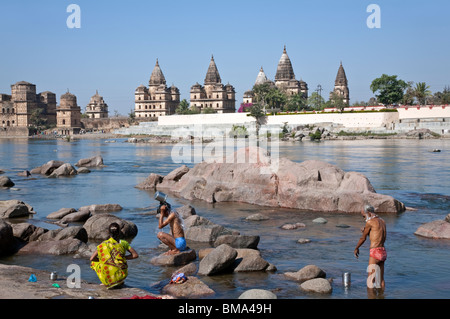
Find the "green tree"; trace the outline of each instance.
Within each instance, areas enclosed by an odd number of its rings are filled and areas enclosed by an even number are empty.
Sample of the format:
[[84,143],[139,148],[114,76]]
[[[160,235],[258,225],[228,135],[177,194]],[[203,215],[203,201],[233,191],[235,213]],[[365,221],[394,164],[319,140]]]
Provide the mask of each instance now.
[[307,102],[307,106],[311,109],[318,110],[323,110],[323,109],[325,105],[325,101],[321,95],[320,96],[318,92],[313,92],[308,98]]
[[377,92],[376,96],[378,101],[383,104],[388,105],[396,104],[402,100],[404,94],[404,90],[407,88],[408,84],[404,81],[400,79],[397,79],[397,75],[390,75],[383,74],[382,76],[373,80],[371,84],[370,88],[374,94]]
[[47,121],[46,117],[42,116],[43,110],[42,108],[37,108],[33,110],[30,115],[30,120],[31,126],[38,130],[40,130],[47,127]]
[[343,112],[345,107],[346,107],[346,103],[344,102],[344,98],[335,92],[332,92],[330,95],[330,103],[332,107],[334,107],[342,112]]
[[265,98],[268,108],[272,110],[272,112],[276,112],[280,110],[285,107],[287,101],[287,97],[285,93],[282,92],[276,88],[271,88],[266,95]]
[[432,94],[425,82],[418,82],[420,83],[416,83],[416,85],[413,91],[414,96],[416,97],[418,101],[421,105],[425,105],[426,103],[426,98]]
[[254,103],[266,103],[266,97],[269,92],[271,89],[269,83],[262,83],[264,84],[254,85],[254,86],[252,90],[254,94]]
[[249,113],[256,121],[256,130],[257,144],[259,147],[259,133],[260,127],[266,123],[267,121],[267,116],[266,114],[264,105],[263,105],[259,103],[253,103],[252,107],[249,109]]
[[295,111],[299,111],[308,107],[306,98],[304,97],[303,93],[300,93],[289,96],[283,110],[291,112]]
[[445,86],[443,92],[437,91],[433,96],[434,104],[450,104],[450,88],[449,86]]
[[181,115],[186,114],[190,114],[189,102],[185,99],[183,99],[180,103],[176,109],[176,114],[180,114]]
[[413,105],[414,103],[414,91],[412,87],[413,83],[414,82],[409,81],[407,84],[406,90],[403,96],[402,100],[402,104],[407,105]]

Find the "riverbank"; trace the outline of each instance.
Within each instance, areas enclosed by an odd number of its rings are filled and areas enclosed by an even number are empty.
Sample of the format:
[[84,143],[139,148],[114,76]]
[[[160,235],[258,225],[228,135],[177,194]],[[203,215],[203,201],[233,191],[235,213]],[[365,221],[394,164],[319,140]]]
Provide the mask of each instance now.
[[[109,290],[99,284],[89,283],[81,280],[80,288],[70,288],[68,287],[66,278],[60,278],[55,281],[50,280],[50,272],[21,266],[0,264],[0,299],[88,299],[92,297],[96,299],[128,299],[134,296],[142,297],[146,295],[156,296],[144,290],[127,286],[117,289],[113,289]],[[30,282],[29,279],[32,274],[36,277],[36,282]],[[58,287],[54,287],[55,283]]]

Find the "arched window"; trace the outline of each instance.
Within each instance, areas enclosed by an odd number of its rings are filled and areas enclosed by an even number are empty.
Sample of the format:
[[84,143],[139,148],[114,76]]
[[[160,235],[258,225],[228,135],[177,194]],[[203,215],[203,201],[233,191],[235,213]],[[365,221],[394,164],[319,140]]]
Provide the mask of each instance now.
[[64,118],[62,121],[63,126],[64,125],[66,124],[66,120]]

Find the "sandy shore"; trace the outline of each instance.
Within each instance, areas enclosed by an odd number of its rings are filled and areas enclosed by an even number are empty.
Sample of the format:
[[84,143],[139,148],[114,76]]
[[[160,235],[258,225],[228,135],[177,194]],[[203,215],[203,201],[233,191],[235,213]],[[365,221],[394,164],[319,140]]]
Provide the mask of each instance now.
[[[50,272],[20,266],[0,264],[0,299],[88,299],[92,297],[96,299],[124,299],[136,296],[142,297],[146,295],[156,296],[142,289],[129,287],[125,285],[121,288],[109,290],[97,283],[93,283],[81,282],[81,288],[69,288],[66,281],[66,277],[59,278],[55,281],[50,280]],[[36,276],[37,282],[29,282],[28,280],[33,273]],[[60,288],[51,286],[56,283]]]

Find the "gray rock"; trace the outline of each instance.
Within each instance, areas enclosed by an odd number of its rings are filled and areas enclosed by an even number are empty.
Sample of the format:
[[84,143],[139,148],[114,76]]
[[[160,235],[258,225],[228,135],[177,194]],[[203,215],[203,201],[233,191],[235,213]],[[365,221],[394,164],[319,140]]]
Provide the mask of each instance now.
[[102,167],[104,166],[103,159],[101,156],[95,156],[90,158],[80,159],[75,165],[75,166],[80,167]]
[[12,224],[13,231],[14,237],[15,237],[24,242],[34,241],[35,240],[39,240],[37,239],[49,230],[39,227],[38,227],[29,223],[19,223],[17,224]]
[[314,265],[308,265],[296,272],[288,272],[284,273],[285,276],[296,281],[304,281],[316,278],[325,278],[326,274],[323,270],[318,267]]
[[88,168],[84,167],[80,167],[77,169],[77,173],[80,174],[86,174],[91,172]]
[[102,213],[113,212],[120,211],[123,209],[121,205],[117,204],[93,204],[95,205],[90,205],[81,207],[80,206],[79,211],[88,210],[91,214]]
[[24,171],[18,173],[17,175],[23,177],[27,177],[31,176],[31,174],[28,170],[24,170]]
[[218,237],[217,238],[214,243],[214,247],[217,247],[223,244],[226,244],[234,248],[244,248],[257,249],[258,244],[260,240],[260,236],[238,235],[222,235]]
[[49,176],[49,177],[53,177],[72,176],[77,175],[77,170],[69,163],[64,163],[64,164],[55,169]]
[[[450,239],[450,223],[445,220],[436,220],[422,225],[413,233],[416,235],[428,238],[439,239]],[[447,215],[446,219],[449,216]]]
[[89,239],[97,240],[101,241],[109,239],[109,233],[108,229],[110,224],[114,222],[118,223],[120,225],[123,236],[126,239],[134,238],[138,234],[138,229],[136,225],[131,221],[127,221],[116,216],[109,214],[106,213],[102,214],[96,214],[92,216],[84,223],[83,227],[86,229]]
[[144,181],[137,185],[135,187],[139,189],[148,190],[152,190],[156,189],[156,185],[162,182],[163,178],[163,176],[157,174],[151,173]]
[[174,255],[169,255],[165,253],[162,254],[153,258],[152,258],[150,262],[155,265],[164,266],[179,266],[188,264],[193,261],[197,258],[195,250],[191,249],[184,251]]
[[15,240],[13,232],[13,230],[10,224],[6,223],[4,220],[0,219],[0,256],[3,256],[8,255],[14,252]]
[[323,224],[327,223],[327,220],[324,218],[320,217],[313,220],[314,223]]
[[188,280],[181,284],[169,284],[162,288],[162,294],[167,294],[173,296],[177,298],[197,299],[202,297],[214,295],[215,293],[214,291],[199,279],[195,277],[191,276],[187,276]]
[[298,228],[303,228],[307,226],[303,223],[297,222],[299,223],[291,224],[285,224],[281,226],[282,229],[287,230],[294,230]]
[[237,251],[233,248],[225,244],[223,244],[216,248],[207,255],[200,261],[198,275],[205,275],[209,276],[223,272],[229,269],[234,262],[237,256]]
[[67,238],[62,240],[36,241],[30,242],[20,249],[18,253],[21,254],[39,254],[62,255],[73,254],[77,253],[82,248],[88,246],[84,242],[78,239],[74,238]]
[[277,296],[272,292],[268,290],[258,289],[251,289],[244,292],[240,295],[238,299],[277,299]]
[[310,243],[312,241],[309,239],[305,238],[301,238],[297,240],[297,243],[302,244]]
[[49,175],[56,169],[66,163],[59,161],[52,160],[48,162],[40,167],[31,170],[32,175],[33,174],[36,174]]
[[309,280],[308,280],[302,283],[300,286],[304,291],[317,293],[324,294],[328,294],[332,293],[332,287],[329,281],[323,278],[317,278]]
[[0,187],[13,187],[15,184],[9,177],[5,176],[0,176]]
[[21,201],[17,200],[8,200],[4,201],[0,201],[0,218],[12,218],[25,217],[35,213],[32,207],[29,205]]
[[[390,196],[376,193],[370,182],[364,175],[354,172],[345,172],[337,166],[321,161],[311,160],[300,163],[293,162],[286,158],[280,158],[276,163],[276,170],[271,166],[272,160],[262,148],[247,147],[239,149],[222,163],[216,162],[202,162],[189,169],[184,166],[176,169],[163,178],[162,182],[156,185],[157,190],[173,193],[188,200],[200,199],[211,203],[216,202],[243,202],[265,206],[290,208],[321,212],[344,212],[359,213],[365,202],[370,202],[376,213],[399,213],[405,210],[404,204]],[[237,163],[233,158],[245,158],[249,160],[245,163]]]
[[73,212],[64,216],[60,221],[62,223],[67,224],[65,223],[78,222],[83,222],[87,220],[91,215],[90,211],[88,210],[81,210],[77,212]]
[[49,214],[48,216],[47,214],[47,219],[60,219],[69,214],[76,212],[76,209],[72,208],[62,208],[57,211]]
[[245,218],[246,220],[253,221],[260,221],[267,220],[270,218],[262,214],[258,213],[255,214],[253,214]]
[[260,256],[254,255],[253,255],[242,258],[242,260],[236,259],[236,262],[240,262],[239,263],[236,268],[235,266],[234,272],[243,272],[260,271],[264,271],[269,265],[269,263]]

